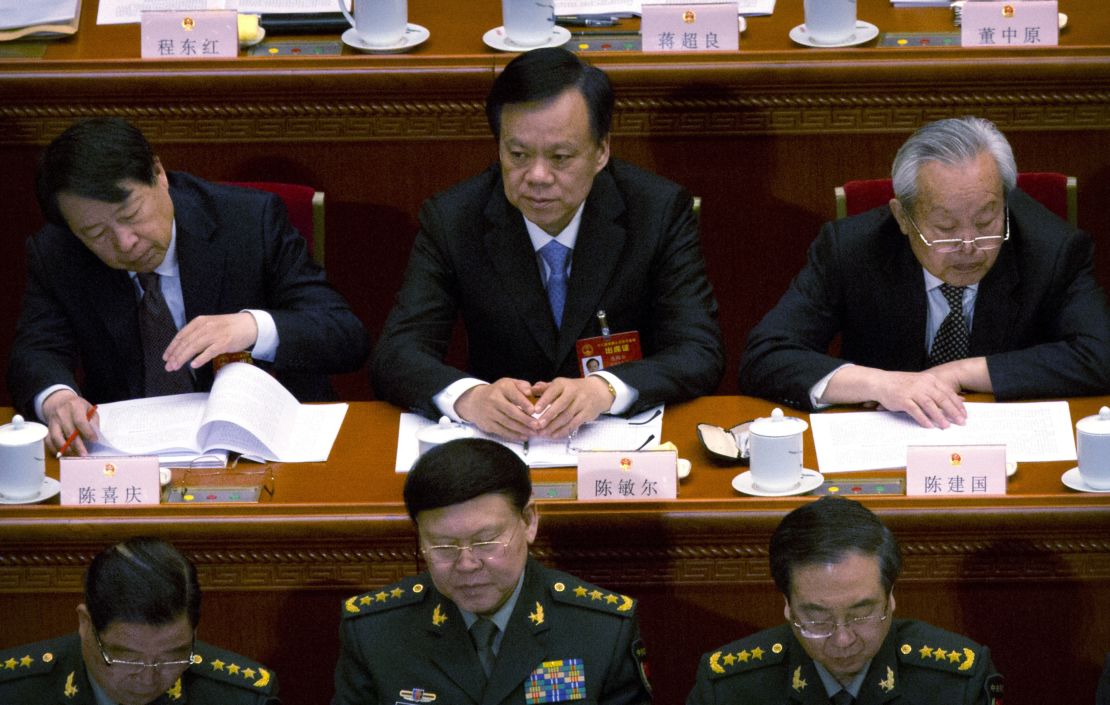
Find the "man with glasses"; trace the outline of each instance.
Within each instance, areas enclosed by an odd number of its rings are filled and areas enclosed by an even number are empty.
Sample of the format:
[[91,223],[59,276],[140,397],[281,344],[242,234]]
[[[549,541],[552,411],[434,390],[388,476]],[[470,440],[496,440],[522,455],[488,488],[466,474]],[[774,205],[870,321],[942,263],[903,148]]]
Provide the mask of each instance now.
[[409,474],[404,487],[405,506],[417,528],[419,547],[429,572],[348,599],[342,606],[341,650],[336,672],[334,705],[386,705],[436,702],[453,705],[578,701],[608,705],[646,705],[652,698],[642,663],[644,656],[633,599],[544,567],[529,557],[529,546],[537,536],[538,520],[528,468],[511,450],[489,440],[465,439],[443,444],[422,455]]
[[[905,412],[924,427],[946,427],[967,418],[960,392],[992,392],[998,400],[1104,394],[1110,391],[1110,308],[1093,272],[1092,238],[1054,215],[1016,187],[1017,169],[1010,145],[993,124],[977,117],[941,120],[920,128],[899,150],[892,168],[894,197],[887,206],[825,225],[810,249],[807,264],[778,303],[751,332],[740,366],[741,391],[810,410],[841,403],[875,403],[888,410]],[[829,344],[840,334],[840,357],[829,354]]]
[[156,538],[136,537],[110,547],[94,558],[85,577],[85,602],[78,606],[78,633],[0,652],[0,705],[167,705],[174,702],[195,705],[278,705],[276,675],[252,660],[196,640],[201,598],[195,567],[171,545]]
[[895,601],[893,587],[901,568],[900,550],[891,532],[864,506],[849,499],[826,497],[790,512],[775,530],[770,543],[770,570],[776,586],[784,594],[786,623],[729,644],[703,656],[687,705],[780,705],[789,701],[813,705],[868,705],[887,701],[917,705],[993,705],[1002,701],[1002,678],[993,668],[988,649],[963,637],[918,621],[894,619]]

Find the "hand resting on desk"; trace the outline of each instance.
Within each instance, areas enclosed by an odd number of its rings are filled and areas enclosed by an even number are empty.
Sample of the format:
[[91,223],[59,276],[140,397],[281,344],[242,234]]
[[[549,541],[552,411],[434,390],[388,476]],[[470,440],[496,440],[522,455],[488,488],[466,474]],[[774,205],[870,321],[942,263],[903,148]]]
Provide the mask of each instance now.
[[87,417],[92,406],[88,401],[69,389],[62,389],[49,395],[42,403],[42,411],[49,430],[46,439],[47,452],[54,454],[65,444],[67,438],[74,430],[78,430],[78,435],[68,449],[68,453],[83,456],[88,455],[83,441],[98,441],[98,416],[91,420]]
[[875,402],[883,409],[896,412],[907,412],[920,426],[946,428],[952,423],[961,425],[967,420],[957,370],[949,367],[951,363],[920,372],[887,371],[860,365],[849,365],[841,368],[831,378],[820,401],[829,404],[849,404]]
[[[456,402],[455,410],[459,417],[473,424],[483,431],[510,440],[522,442],[530,437],[565,438],[580,426],[594,420],[610,408],[613,399],[603,378],[574,379],[561,377],[549,382],[539,382],[532,384],[523,380],[504,378],[468,389]],[[530,400],[539,397],[534,405]]]

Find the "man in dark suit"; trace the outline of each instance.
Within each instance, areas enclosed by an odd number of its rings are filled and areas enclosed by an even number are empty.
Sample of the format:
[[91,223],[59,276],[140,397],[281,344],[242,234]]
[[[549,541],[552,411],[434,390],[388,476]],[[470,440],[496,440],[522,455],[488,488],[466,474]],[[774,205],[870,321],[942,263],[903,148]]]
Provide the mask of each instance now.
[[136,537],[112,546],[93,559],[85,578],[85,602],[78,606],[79,631],[74,634],[0,651],[0,705],[167,705],[178,702],[193,705],[279,705],[276,675],[256,662],[196,640],[196,631],[200,617],[201,594],[194,565],[169,544],[156,538]]
[[[90,404],[210,388],[214,376],[209,362],[218,355],[249,350],[256,362],[272,369],[287,388],[303,402],[335,398],[325,374],[358,370],[369,353],[369,335],[342,297],[329,286],[321,269],[308,257],[304,241],[290,224],[280,199],[271,194],[209,183],[185,174],[167,172],[140,131],[122,119],[90,119],[74,124],[48,146],[39,165],[37,192],[48,225],[27,241],[28,279],[7,381],[16,407],[24,414],[37,416],[49,425],[48,445],[55,450],[75,428],[87,439],[95,439],[95,423],[86,418]],[[83,383],[79,384],[75,368],[83,370]],[[74,451],[85,452],[79,438]]]
[[[706,276],[689,195],[671,182],[609,157],[609,133],[614,94],[604,73],[562,49],[539,49],[520,55],[497,77],[487,101],[487,115],[499,148],[499,165],[432,198],[421,208],[421,224],[401,291],[387,321],[372,364],[373,385],[379,397],[430,416],[447,415],[503,437],[519,440],[535,435],[561,437],[603,413],[633,413],[663,401],[676,401],[714,392],[723,371],[723,355],[713,293]],[[639,331],[644,356],[582,377],[575,341],[604,334],[598,313],[605,312],[611,332]],[[459,312],[466,326],[469,360],[465,373],[442,362]]]
[[[751,331],[741,365],[741,391],[810,410],[837,403],[875,402],[889,410],[906,412],[923,426],[943,426],[966,419],[960,391],[993,392],[997,399],[1105,394],[1110,390],[1110,309],[1093,273],[1091,237],[1065,223],[1015,187],[1017,170],[1009,143],[991,122],[971,117],[938,121],[920,129],[900,149],[892,167],[895,196],[888,206],[826,225],[810,249],[808,263],[775,308]],[[827,355],[829,343],[840,333],[841,357]]]
[[704,655],[686,705],[778,705],[795,702],[805,705],[874,705],[885,703],[904,705],[994,705],[1002,702],[1002,677],[995,671],[987,648],[961,636],[918,621],[892,619],[896,604],[892,589],[901,569],[900,550],[892,534],[869,509],[855,501],[837,497],[826,497],[789,512],[770,539],[770,569],[776,585],[785,597],[785,624],[734,642]]
[[405,505],[415,524],[428,572],[349,599],[342,605],[341,646],[333,705],[392,705],[396,703],[507,704],[577,701],[607,705],[646,705],[652,698],[642,663],[644,656],[633,599],[546,568],[529,558],[529,546],[537,534],[538,518],[528,469],[513,452],[493,441],[464,438],[437,447],[422,455],[405,481]]

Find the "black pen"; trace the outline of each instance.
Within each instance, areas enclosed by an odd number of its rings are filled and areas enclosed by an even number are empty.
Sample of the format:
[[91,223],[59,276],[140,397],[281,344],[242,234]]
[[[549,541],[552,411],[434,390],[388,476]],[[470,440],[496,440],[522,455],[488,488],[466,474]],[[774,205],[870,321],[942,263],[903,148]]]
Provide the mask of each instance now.
[[615,17],[595,17],[573,16],[556,16],[556,23],[563,25],[587,27],[611,27],[616,26],[619,22],[619,18]]

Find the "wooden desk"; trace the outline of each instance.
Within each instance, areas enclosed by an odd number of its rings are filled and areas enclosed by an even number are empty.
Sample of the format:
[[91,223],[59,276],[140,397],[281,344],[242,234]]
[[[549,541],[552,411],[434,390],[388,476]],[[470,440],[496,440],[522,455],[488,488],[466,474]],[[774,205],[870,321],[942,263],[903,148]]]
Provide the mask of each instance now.
[[[173,540],[197,563],[205,593],[201,637],[256,657],[277,669],[289,705],[316,705],[330,698],[340,599],[417,571],[415,534],[400,501],[403,476],[393,473],[398,410],[382,403],[353,403],[329,463],[274,465],[275,493],[271,501],[254,506],[164,506],[148,508],[80,510],[49,504],[0,508],[0,648],[73,630],[84,566],[105,544],[142,532]],[[1006,497],[974,500],[927,500],[893,497],[863,499],[899,536],[906,566],[896,590],[899,611],[969,635],[989,645],[1007,678],[1008,703],[1090,702],[1102,656],[1110,642],[1110,496],[1075,493],[1058,481],[1068,463],[1029,464],[1020,466]],[[638,597],[659,705],[679,705],[691,687],[699,654],[736,637],[782,621],[782,601],[770,580],[766,551],[769,536],[783,515],[806,498],[769,499],[740,496],[729,485],[738,468],[714,466],[698,446],[693,429],[698,421],[726,425],[770,413],[771,403],[744,397],[710,397],[668,409],[663,432],[695,466],[677,501],[639,504],[544,502],[535,554],[544,562]],[[1071,400],[1073,419],[1092,414],[1107,397]],[[569,470],[536,470],[536,479],[564,479],[573,476]],[[806,465],[815,468],[811,434],[805,433]]]
[[[822,222],[834,216],[832,188],[848,179],[887,175],[895,151],[913,129],[937,118],[972,113],[989,117],[1009,134],[1021,170],[1058,171],[1079,176],[1080,224],[1098,237],[1110,233],[1110,155],[1110,19],[1101,0],[1059,0],[1070,21],[1058,48],[1006,50],[855,48],[820,51],[791,44],[787,32],[802,21],[802,3],[782,0],[771,17],[750,18],[739,52],[690,55],[628,54],[590,55],[612,78],[617,94],[612,153],[674,179],[702,198],[702,242],[721,312],[730,365],[720,391],[736,391],[736,363],[748,331],[776,301],[804,261],[804,252]],[[120,113],[140,124],[167,165],[215,180],[281,180],[307,183],[327,193],[328,273],[373,332],[379,331],[397,291],[417,227],[416,214],[425,197],[479,171],[497,157],[481,107],[496,72],[512,57],[484,47],[481,34],[501,22],[497,0],[409,0],[410,19],[429,28],[432,37],[409,55],[257,58],[212,62],[140,61],[137,25],[97,26],[95,1],[85,0],[78,37],[49,44],[42,58],[0,59],[0,160],[6,170],[0,189],[6,236],[0,239],[0,312],[0,368],[5,368],[25,275],[22,238],[42,224],[32,191],[35,158],[42,147],[77,117]],[[892,9],[888,0],[859,0],[859,16],[886,31],[951,30],[950,14],[944,9]],[[360,373],[341,380],[343,398],[370,399],[367,377]],[[1110,284],[1110,246],[1095,251],[1101,282]]]

